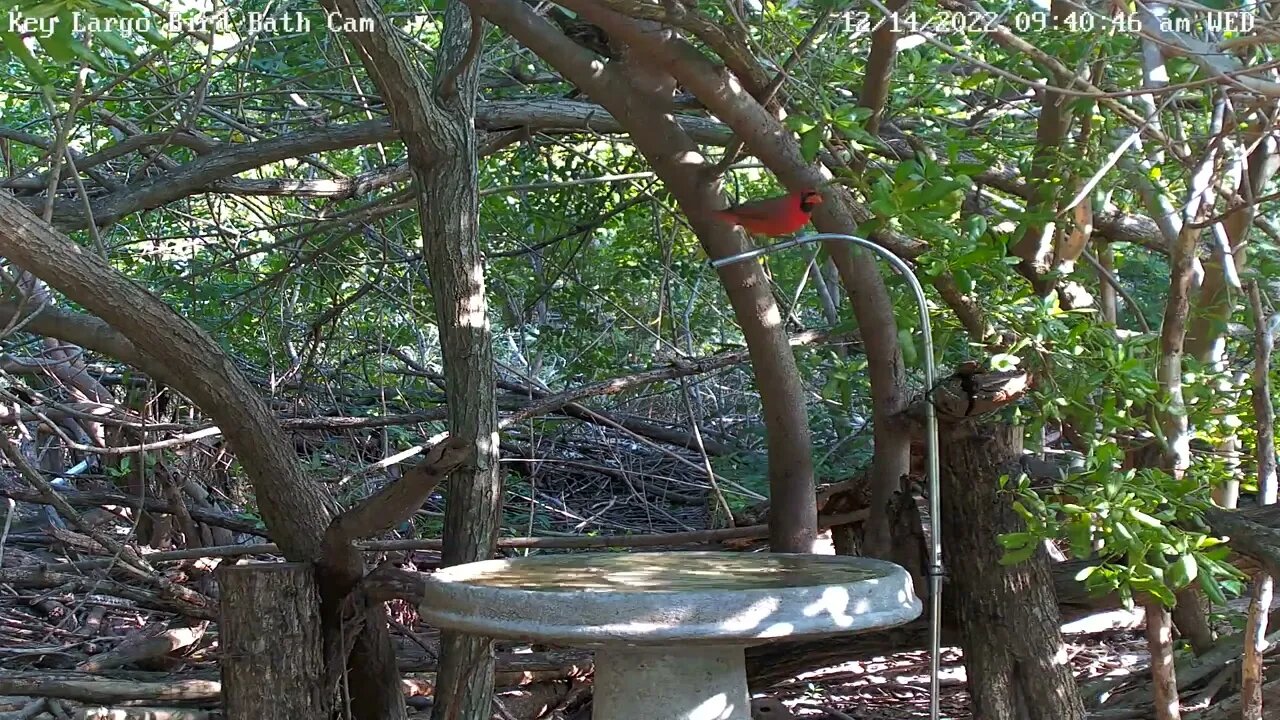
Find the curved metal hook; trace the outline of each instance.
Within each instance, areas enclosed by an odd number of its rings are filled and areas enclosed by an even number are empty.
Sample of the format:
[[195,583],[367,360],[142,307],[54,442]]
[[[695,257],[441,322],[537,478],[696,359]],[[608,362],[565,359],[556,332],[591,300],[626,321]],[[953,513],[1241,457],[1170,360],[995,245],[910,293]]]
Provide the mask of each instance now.
[[[926,571],[930,581],[931,606],[930,630],[930,720],[939,720],[939,674],[941,615],[941,583],[943,575],[939,501],[939,444],[936,411],[932,401],[927,401],[925,406],[928,461],[929,511],[930,519],[929,566]],[[829,233],[818,233],[797,237],[783,242],[710,261],[712,268],[719,268],[782,250],[822,241],[841,241],[862,247],[877,254],[889,263],[897,273],[907,281],[914,293],[918,308],[924,343],[924,383],[927,393],[931,393],[936,382],[936,373],[931,326],[926,297],[922,286],[907,263],[887,249],[867,239],[849,235]]]

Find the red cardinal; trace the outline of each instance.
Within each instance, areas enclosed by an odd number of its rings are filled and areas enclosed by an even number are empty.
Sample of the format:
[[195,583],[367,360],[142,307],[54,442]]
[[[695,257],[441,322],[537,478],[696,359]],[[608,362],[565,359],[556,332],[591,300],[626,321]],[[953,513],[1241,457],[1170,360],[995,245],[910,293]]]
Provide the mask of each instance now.
[[715,211],[716,216],[725,221],[742,227],[751,234],[775,237],[792,234],[806,225],[815,206],[822,202],[822,195],[815,190],[809,189],[801,192],[758,200]]

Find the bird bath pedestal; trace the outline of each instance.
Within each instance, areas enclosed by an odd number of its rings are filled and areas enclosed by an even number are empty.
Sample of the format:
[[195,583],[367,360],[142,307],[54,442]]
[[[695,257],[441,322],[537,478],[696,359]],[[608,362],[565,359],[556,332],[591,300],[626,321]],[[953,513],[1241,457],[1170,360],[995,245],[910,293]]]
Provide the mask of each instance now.
[[864,558],[812,555],[709,552],[563,554],[470,563],[440,570],[429,577],[419,608],[421,618],[437,627],[492,637],[533,640],[595,650],[594,717],[603,720],[751,720],[745,669],[745,648],[774,641],[855,633],[909,623],[923,612],[908,573],[896,564]]

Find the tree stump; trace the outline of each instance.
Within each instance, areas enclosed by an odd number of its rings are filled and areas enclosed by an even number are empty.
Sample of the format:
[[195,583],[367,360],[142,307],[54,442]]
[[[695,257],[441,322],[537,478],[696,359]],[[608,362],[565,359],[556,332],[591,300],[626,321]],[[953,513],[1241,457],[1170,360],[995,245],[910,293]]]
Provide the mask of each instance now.
[[1017,475],[1022,445],[1022,429],[1000,422],[969,422],[949,427],[941,443],[941,498],[944,562],[948,572],[948,587],[943,593],[960,633],[974,717],[986,720],[1084,720],[1085,712],[1066,658],[1060,630],[1060,616],[1047,554],[1042,548],[1028,561],[1007,567],[998,563],[1003,554],[997,535],[1026,529],[997,483],[1002,474]]
[[325,670],[319,596],[310,565],[298,563],[251,563],[220,566],[216,574],[220,589],[220,666],[225,720],[289,720],[330,717],[332,695],[324,689]]

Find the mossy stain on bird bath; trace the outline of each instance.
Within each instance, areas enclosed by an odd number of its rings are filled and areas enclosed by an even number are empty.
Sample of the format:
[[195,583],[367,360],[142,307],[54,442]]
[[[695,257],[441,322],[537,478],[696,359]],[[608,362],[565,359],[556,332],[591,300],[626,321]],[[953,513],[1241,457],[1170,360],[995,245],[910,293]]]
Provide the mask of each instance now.
[[507,561],[484,562],[441,571],[435,575],[438,579],[470,585],[550,592],[582,591],[593,592],[682,592],[706,590],[761,590],[796,587],[840,585],[875,579],[883,575],[863,568],[851,567],[846,559],[831,556],[697,552],[673,553],[590,553],[538,556]]

